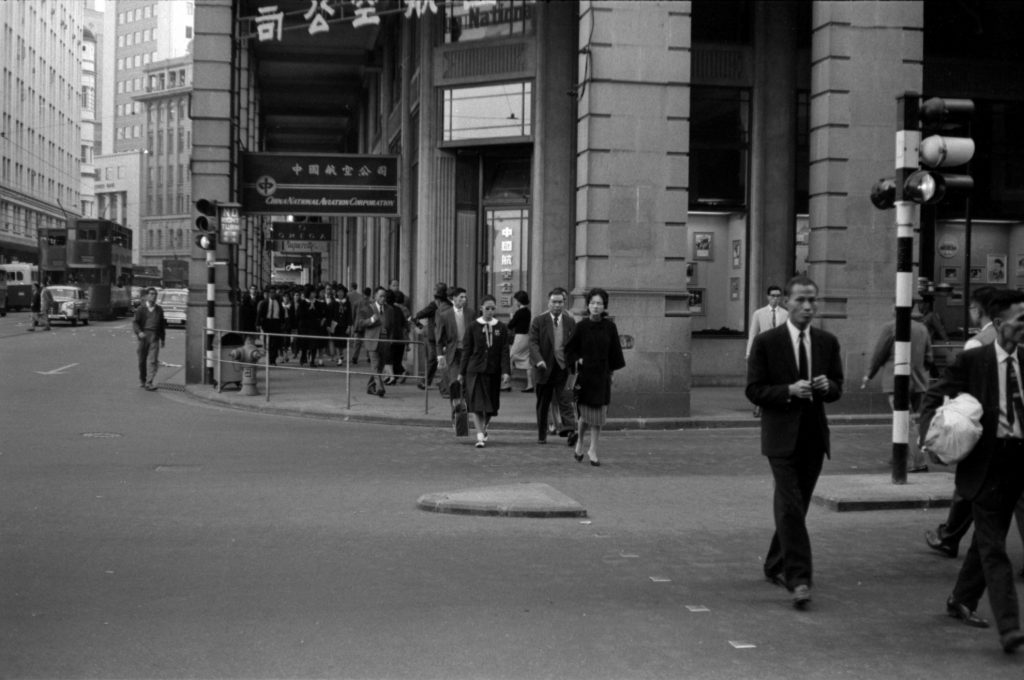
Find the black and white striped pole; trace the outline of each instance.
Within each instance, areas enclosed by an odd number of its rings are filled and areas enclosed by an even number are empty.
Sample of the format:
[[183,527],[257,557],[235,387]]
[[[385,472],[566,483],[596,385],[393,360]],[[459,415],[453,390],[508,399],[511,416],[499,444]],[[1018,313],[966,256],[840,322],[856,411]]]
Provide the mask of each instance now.
[[207,270],[206,297],[205,368],[205,384],[213,384],[214,378],[215,286],[216,278],[215,274],[217,234],[219,230],[218,203],[207,199],[200,199],[195,202],[195,206],[199,214],[195,219],[196,233],[194,239],[196,246],[205,251]]
[[908,92],[898,98],[898,119],[900,127],[896,134],[895,200],[897,239],[897,254],[895,328],[893,355],[894,364],[892,450],[892,484],[905,484],[907,479],[907,462],[909,450],[910,421],[911,322],[915,280],[913,272],[913,245],[919,210],[917,204],[905,196],[905,181],[918,169],[921,134],[919,123],[920,98],[916,93]]
[[915,280],[913,273],[913,240],[918,221],[920,204],[933,204],[942,200],[948,192],[968,192],[974,187],[970,175],[940,173],[919,168],[922,164],[928,168],[961,166],[967,164],[974,155],[974,141],[969,138],[932,135],[922,140],[922,129],[954,126],[973,115],[974,106],[971,100],[931,98],[922,103],[919,93],[906,92],[898,98],[895,161],[895,179],[881,179],[871,191],[872,204],[881,209],[896,208],[897,247],[896,304],[893,357],[894,362],[892,483],[906,484],[909,437],[917,434],[910,432],[911,320]]

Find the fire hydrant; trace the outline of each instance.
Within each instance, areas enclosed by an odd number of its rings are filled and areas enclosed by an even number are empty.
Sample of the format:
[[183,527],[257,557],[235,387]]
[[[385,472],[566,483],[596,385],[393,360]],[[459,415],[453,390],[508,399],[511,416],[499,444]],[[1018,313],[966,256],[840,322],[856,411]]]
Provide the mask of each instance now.
[[260,394],[256,384],[256,371],[255,366],[264,355],[264,351],[256,347],[251,338],[247,338],[244,345],[228,352],[231,359],[245,364],[242,370],[242,380],[240,386],[240,393],[246,396],[255,396]]

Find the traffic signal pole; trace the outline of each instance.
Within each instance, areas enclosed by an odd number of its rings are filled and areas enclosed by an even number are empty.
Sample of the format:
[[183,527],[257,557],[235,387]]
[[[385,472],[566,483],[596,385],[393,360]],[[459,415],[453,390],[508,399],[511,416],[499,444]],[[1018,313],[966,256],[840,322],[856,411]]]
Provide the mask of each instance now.
[[212,385],[214,381],[214,345],[215,323],[216,259],[216,253],[212,250],[206,250],[207,275],[206,294],[206,331],[205,344],[206,366],[206,384]]
[[917,204],[904,196],[904,185],[907,178],[918,169],[921,134],[919,127],[919,94],[907,91],[898,100],[898,129],[896,133],[895,198],[897,241],[896,304],[895,314],[892,449],[892,484],[905,484],[907,480],[907,465],[910,431],[911,315],[914,293],[913,256],[913,241],[918,213]]

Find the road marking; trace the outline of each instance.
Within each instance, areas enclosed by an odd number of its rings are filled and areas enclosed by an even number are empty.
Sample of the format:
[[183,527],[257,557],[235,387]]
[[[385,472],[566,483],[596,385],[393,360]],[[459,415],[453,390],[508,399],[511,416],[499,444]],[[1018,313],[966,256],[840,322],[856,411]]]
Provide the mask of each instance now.
[[167,363],[162,361],[161,360],[160,365],[164,367],[180,367],[183,365],[179,364],[175,364]]
[[67,369],[78,365],[78,363],[74,363],[49,371],[36,371],[37,374],[44,375],[55,375],[60,374]]
[[655,576],[651,576],[650,579],[652,582],[659,583],[667,583],[672,581],[672,579],[665,577]]
[[692,612],[708,612],[711,610],[705,606],[701,605],[686,605],[686,609]]
[[730,645],[737,649],[747,649],[756,648],[755,644],[743,642],[735,641],[729,641]]

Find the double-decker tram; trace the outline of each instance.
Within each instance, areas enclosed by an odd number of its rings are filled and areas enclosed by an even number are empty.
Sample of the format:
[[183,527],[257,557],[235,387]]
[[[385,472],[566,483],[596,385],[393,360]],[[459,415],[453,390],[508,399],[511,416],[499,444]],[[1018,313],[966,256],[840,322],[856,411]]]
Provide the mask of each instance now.
[[89,302],[89,319],[109,319],[129,313],[131,308],[130,289],[132,278],[132,231],[110,220],[98,219],[72,219],[68,227],[46,228],[39,229],[40,277],[48,283],[77,285],[84,289]]

